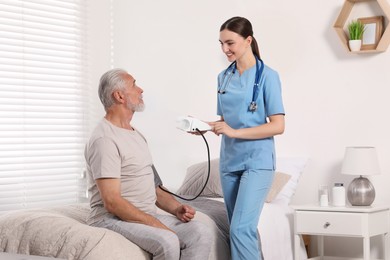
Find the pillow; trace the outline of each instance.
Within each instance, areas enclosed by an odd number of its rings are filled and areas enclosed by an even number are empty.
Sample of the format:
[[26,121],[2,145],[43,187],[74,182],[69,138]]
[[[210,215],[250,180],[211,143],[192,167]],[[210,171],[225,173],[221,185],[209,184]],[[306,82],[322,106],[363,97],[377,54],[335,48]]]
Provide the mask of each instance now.
[[[292,167],[291,169],[286,166],[289,162],[282,159],[281,168],[286,170],[294,170],[295,174],[291,174],[287,171],[282,172],[277,169],[275,173],[274,179],[266,199],[266,202],[270,202],[277,198],[288,203],[290,202],[284,198],[294,194],[296,185],[298,183],[297,174],[297,167]],[[185,178],[181,186],[177,192],[177,194],[194,196],[198,195],[207,179],[208,163],[207,161],[190,166],[187,170]],[[208,197],[223,197],[219,173],[219,158],[210,161],[210,175],[209,180],[204,190],[202,191],[201,196]],[[283,196],[278,196],[283,189],[284,191]],[[292,180],[291,184],[287,185],[290,181]],[[289,186],[286,190],[284,186]],[[301,170],[299,174],[303,171]]]
[[[187,170],[185,178],[181,186],[176,193],[179,195],[188,195],[195,196],[199,194],[205,183],[207,178],[208,166],[208,162],[207,161],[192,165]],[[210,176],[207,185],[201,194],[201,196],[210,197],[223,197],[219,173],[219,158],[210,160]]]
[[279,193],[289,180],[291,177],[290,175],[280,172],[276,171],[274,177],[272,184],[266,198],[265,202],[267,202],[269,203],[273,201]]
[[287,183],[276,196],[275,199],[287,205],[290,203],[292,197],[295,193],[296,188],[297,188],[300,177],[309,159],[305,157],[278,157],[276,161],[276,170],[290,175],[291,177]]

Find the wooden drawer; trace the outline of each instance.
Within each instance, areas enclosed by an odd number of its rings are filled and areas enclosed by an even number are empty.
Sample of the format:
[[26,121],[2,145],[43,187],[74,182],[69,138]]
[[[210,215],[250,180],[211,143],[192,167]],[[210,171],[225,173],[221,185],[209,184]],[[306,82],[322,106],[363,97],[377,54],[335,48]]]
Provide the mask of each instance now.
[[368,215],[363,214],[339,212],[325,212],[303,211],[295,211],[295,229],[296,233],[301,234],[333,235],[362,236],[364,231],[363,228],[363,223]]

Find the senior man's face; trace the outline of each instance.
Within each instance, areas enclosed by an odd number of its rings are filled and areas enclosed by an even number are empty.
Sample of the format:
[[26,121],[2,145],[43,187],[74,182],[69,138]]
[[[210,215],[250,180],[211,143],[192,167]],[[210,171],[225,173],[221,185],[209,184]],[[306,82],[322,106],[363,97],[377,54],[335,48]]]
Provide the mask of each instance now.
[[127,75],[125,76],[126,84],[126,88],[125,92],[127,100],[126,102],[127,108],[135,112],[141,112],[145,109],[145,105],[144,105],[142,93],[143,93],[143,89],[139,87],[136,83],[136,81],[131,75]]

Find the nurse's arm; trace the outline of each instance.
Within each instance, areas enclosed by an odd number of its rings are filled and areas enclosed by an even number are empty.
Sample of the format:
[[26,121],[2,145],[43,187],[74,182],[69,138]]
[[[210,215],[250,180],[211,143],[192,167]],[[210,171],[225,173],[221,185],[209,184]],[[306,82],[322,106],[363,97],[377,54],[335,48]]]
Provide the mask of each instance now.
[[269,122],[266,123],[258,126],[249,128],[237,129],[234,131],[233,138],[244,139],[261,139],[271,137],[277,135],[283,134],[285,127],[285,119],[283,114],[279,114],[275,115],[269,116]]
[[285,125],[284,116],[283,114],[276,114],[278,115],[273,115],[269,117],[269,122],[261,125],[249,128],[235,129],[232,128],[224,122],[222,116],[220,121],[214,122],[209,124],[213,127],[213,132],[218,135],[223,134],[231,138],[244,139],[262,139],[270,137],[281,134],[284,132]]

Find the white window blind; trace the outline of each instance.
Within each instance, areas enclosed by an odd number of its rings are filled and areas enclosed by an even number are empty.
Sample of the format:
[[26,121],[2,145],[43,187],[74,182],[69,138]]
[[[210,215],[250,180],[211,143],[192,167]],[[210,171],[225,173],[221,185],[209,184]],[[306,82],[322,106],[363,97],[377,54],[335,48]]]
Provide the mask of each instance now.
[[78,202],[85,192],[85,186],[83,177],[84,161],[83,153],[86,135],[88,131],[88,103],[86,45],[86,14],[84,1],[76,0],[0,0],[0,212],[15,209],[46,206]]

